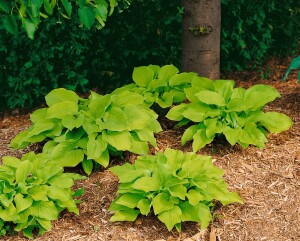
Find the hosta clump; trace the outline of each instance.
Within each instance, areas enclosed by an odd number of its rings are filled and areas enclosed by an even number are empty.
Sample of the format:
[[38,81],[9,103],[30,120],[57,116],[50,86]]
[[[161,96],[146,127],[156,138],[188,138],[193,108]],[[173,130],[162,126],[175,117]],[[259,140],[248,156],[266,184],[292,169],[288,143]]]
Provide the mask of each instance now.
[[118,93],[124,90],[129,90],[140,94],[144,96],[146,105],[150,106],[154,103],[157,103],[160,107],[165,108],[170,107],[174,103],[179,103],[185,100],[186,96],[184,92],[184,88],[190,87],[191,81],[193,77],[198,74],[192,72],[186,73],[179,73],[179,70],[175,66],[171,65],[166,65],[162,67],[155,65],[150,65],[148,66],[142,66],[134,68],[132,76],[134,84],[130,84],[115,90],[113,93]]
[[182,137],[182,142],[183,146],[187,141],[193,140],[193,150],[196,151],[213,141],[216,136],[224,135],[231,145],[238,143],[245,148],[251,144],[260,147],[264,147],[267,140],[267,131],[274,133],[278,133],[289,129],[293,123],[289,117],[283,114],[275,112],[268,112],[264,113],[262,109],[268,103],[281,96],[277,90],[268,85],[255,85],[248,89],[240,88],[242,87],[234,88],[234,82],[230,80],[213,80],[197,76],[192,81],[192,87],[184,90],[190,103],[183,103],[174,107],[168,112],[167,117],[169,120],[179,121],[178,125],[184,125],[192,121],[193,124],[187,128]]
[[23,148],[31,143],[47,141],[43,148],[43,152],[49,153],[51,160],[62,166],[75,166],[81,163],[85,171],[90,174],[93,168],[93,161],[105,167],[109,164],[110,154],[114,155],[118,155],[127,150],[128,151],[139,154],[147,154],[148,150],[148,144],[157,145],[153,134],[161,131],[160,125],[157,121],[157,114],[145,106],[143,96],[129,91],[123,91],[117,94],[107,95],[103,96],[96,93],[92,92],[88,99],[80,98],[75,92],[60,88],[52,91],[46,97],[46,102],[49,107],[36,110],[30,117],[33,125],[23,132],[19,134],[12,140],[11,145],[14,148]]
[[26,154],[20,159],[10,156],[6,156],[2,158],[3,165],[0,165],[0,220],[6,225],[14,226],[14,231],[19,231],[23,230],[25,236],[32,238],[32,230],[37,229],[40,235],[46,231],[51,229],[51,221],[58,219],[60,212],[66,209],[77,214],[79,213],[76,203],[72,198],[82,191],[75,192],[71,190],[75,180],[85,179],[78,174],[68,173],[63,173],[63,168],[49,161],[47,154],[35,154],[31,152]]
[[183,221],[191,221],[198,222],[202,228],[207,227],[212,218],[211,210],[215,203],[214,200],[220,201],[224,205],[234,202],[243,203],[237,193],[227,191],[227,186],[222,178],[224,172],[212,164],[212,159],[208,156],[199,156],[194,153],[184,153],[181,151],[168,149],[163,153],[159,153],[154,156],[145,156],[139,157],[133,165],[127,163],[122,166],[116,166],[109,169],[118,176],[120,184],[118,190],[119,195],[113,202],[110,207],[110,211],[115,211],[110,221],[134,221],[139,214],[148,215],[152,209],[158,217],[166,226],[170,230],[175,226],[179,232]]

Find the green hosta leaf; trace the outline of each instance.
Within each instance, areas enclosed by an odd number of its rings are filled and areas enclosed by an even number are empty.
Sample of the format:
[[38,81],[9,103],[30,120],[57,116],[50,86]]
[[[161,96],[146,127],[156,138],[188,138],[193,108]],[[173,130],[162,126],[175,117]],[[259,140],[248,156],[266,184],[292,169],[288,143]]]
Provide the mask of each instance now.
[[131,106],[144,105],[144,98],[141,94],[128,91],[125,90],[118,94],[113,94],[111,97],[112,102],[112,106],[121,107]]
[[138,67],[134,68],[133,74],[132,77],[134,82],[139,86],[143,87],[147,87],[149,83],[153,80],[154,74],[153,70],[151,68],[144,66],[140,66],[142,67]]
[[164,92],[162,96],[156,100],[156,102],[160,107],[165,108],[170,107],[173,103],[173,93],[171,92]]
[[95,159],[99,158],[102,154],[107,148],[107,142],[103,141],[102,136],[100,135],[96,137],[96,134],[92,134],[88,136],[90,137],[89,138],[87,144],[87,158],[90,159]]
[[48,190],[48,186],[44,185],[40,185],[42,186],[33,186],[32,188],[28,189],[28,194],[30,194],[30,196],[34,199],[32,200],[39,201],[48,201],[48,197],[47,194]]
[[187,144],[185,143],[193,139],[193,137],[198,130],[199,129],[197,125],[193,125],[189,127],[185,130],[185,131],[181,139],[182,145],[183,145]]
[[216,92],[217,92],[222,95],[227,103],[230,98],[233,90],[235,83],[235,82],[231,80],[215,80],[214,83],[214,88]]
[[141,200],[145,197],[143,195],[128,193],[120,196],[115,202],[115,203],[120,205],[125,206],[132,209],[136,207],[140,200]]
[[46,131],[50,130],[54,127],[54,123],[50,120],[45,120],[47,119],[40,121],[36,124],[34,125],[32,130],[28,133],[28,138],[30,138],[30,137],[38,135]]
[[195,94],[195,98],[196,97],[202,102],[206,104],[210,104],[220,106],[225,106],[226,104],[226,102],[224,98],[221,94],[211,91],[207,90],[203,90]]
[[173,102],[176,103],[180,103],[187,99],[185,93],[181,90],[170,90],[171,95],[172,93],[173,98]]
[[264,113],[262,117],[261,116],[260,124],[270,131],[272,133],[278,133],[287,130],[293,125],[293,121],[287,116],[283,114],[275,112],[266,112],[268,113]]
[[226,106],[229,111],[244,111],[252,107],[253,106],[252,103],[245,99],[239,98],[233,98],[235,99],[231,99],[227,105],[228,106]]
[[164,88],[162,87],[167,87],[168,85],[167,81],[163,79],[154,79],[154,80],[150,82],[147,88],[148,91],[155,92],[159,92],[159,89]]
[[148,143],[144,141],[141,141],[136,134],[133,133],[132,136],[132,147],[130,149],[131,152],[138,154],[144,154],[144,155],[148,153],[149,149]]
[[14,137],[10,143],[9,146],[13,148],[13,149],[17,149],[26,148],[30,143],[27,139],[28,134],[32,128],[30,128],[26,130],[22,132],[21,132]]
[[192,88],[198,89],[201,90],[214,90],[214,81],[209,79],[205,77],[199,76],[194,76],[192,80]]
[[112,172],[116,175],[118,176],[120,182],[123,183],[131,182],[140,177],[143,176],[143,173],[139,171],[134,169],[130,164],[127,163],[122,166],[116,166],[109,169]]
[[30,120],[34,123],[39,123],[37,122],[44,121],[45,119],[45,118],[48,108],[40,108],[42,109],[38,109],[33,112],[30,116]]
[[107,149],[103,151],[101,156],[98,158],[93,159],[96,160],[94,161],[100,164],[104,167],[106,168],[108,166],[110,157],[109,158],[109,153],[108,149]]
[[131,132],[125,131],[117,132],[109,131],[105,131],[107,132],[103,132],[103,137],[102,135],[103,140],[107,142],[118,150],[123,150],[121,151],[130,150],[132,146],[132,137],[130,133]]
[[223,123],[222,122],[217,119],[219,118],[216,118],[212,119],[206,119],[204,122],[205,126],[207,127],[206,130],[206,135],[209,139],[213,139],[217,133],[222,133],[225,127]]
[[60,175],[56,175],[50,179],[49,178],[48,182],[50,185],[62,188],[68,188],[74,185],[74,182],[72,178],[66,175],[62,174]]
[[173,76],[179,72],[179,71],[175,66],[171,65],[166,65],[162,67],[161,67],[158,73],[158,79],[166,81],[170,79]]
[[179,184],[180,185],[176,185],[169,188],[169,190],[170,194],[174,197],[177,197],[183,200],[185,200],[185,195],[186,197],[187,190],[183,185]]
[[183,202],[181,203],[180,204],[180,208],[182,211],[182,221],[187,221],[200,222],[200,219],[198,213],[198,207],[194,205],[192,205],[187,202]]
[[31,209],[32,215],[48,220],[56,220],[58,217],[59,212],[52,201],[44,202],[46,201],[41,201],[37,202],[34,202],[31,207]]
[[114,222],[119,221],[135,221],[137,217],[140,212],[141,211],[137,210],[130,209],[125,211],[120,210],[116,211],[114,215],[111,217],[110,221]]
[[108,95],[102,96],[94,92],[91,92],[90,98],[90,102],[88,106],[89,110],[95,118],[102,118],[104,115],[108,107],[110,106],[111,102],[111,95]]
[[19,213],[25,210],[31,206],[33,202],[33,198],[32,200],[31,196],[24,197],[22,194],[19,193],[15,195],[14,200],[16,207],[16,208]]
[[155,191],[159,190],[160,186],[157,179],[153,177],[142,177],[138,179],[132,184],[132,188],[139,190],[145,191],[146,192]]
[[119,108],[115,107],[112,107],[109,111],[105,113],[105,115],[103,119],[102,128],[105,129],[112,131],[122,131],[127,129],[128,128],[127,117],[125,110],[124,111]]
[[163,212],[158,215],[159,220],[163,222],[167,227],[170,232],[171,230],[176,224],[181,222],[182,213],[181,209],[177,206],[175,206],[171,209]]
[[4,165],[12,167],[14,168],[18,168],[22,162],[17,158],[12,156],[4,156],[2,159],[3,164],[6,164]]
[[252,106],[251,110],[256,110],[268,103],[274,100],[279,97],[280,97],[280,95],[276,89],[270,86],[266,85],[258,84],[260,85],[255,85],[250,88],[246,90],[244,97],[248,102],[252,104],[253,108]]
[[51,160],[56,162],[59,166],[66,167],[66,166],[73,167],[79,164],[84,158],[84,154],[83,150],[79,149],[74,149],[74,146],[67,142],[63,142],[59,144],[53,149],[51,156]]
[[191,72],[189,73],[184,73],[176,74],[171,77],[169,81],[169,85],[171,86],[175,86],[182,85],[191,84],[193,77],[197,75],[196,73]]
[[78,95],[74,92],[63,88],[53,89],[49,94],[46,95],[45,99],[48,106],[50,107],[55,104],[58,103],[66,101],[69,101],[74,103],[77,104],[79,99]]
[[9,207],[9,206],[13,201],[13,197],[14,193],[12,192],[10,193],[4,194],[0,194],[0,203],[5,207]]
[[183,109],[182,115],[186,118],[194,122],[199,122],[203,121],[203,120],[205,116],[206,112],[211,110],[211,108],[200,103],[190,103],[190,105],[189,103],[184,111]]
[[212,219],[212,215],[211,215],[209,207],[205,205],[200,203],[194,206],[190,205],[188,202],[184,202],[184,203],[180,205],[180,207],[182,211],[182,220],[185,221],[192,221],[199,222],[201,225],[201,229],[205,229],[209,224]]
[[168,165],[171,167],[172,171],[177,171],[182,166],[182,162],[184,159],[184,155],[182,151],[174,151],[173,149],[167,148],[164,153],[165,156],[167,160],[166,163]]
[[50,199],[54,200],[58,200],[63,202],[64,201],[72,200],[72,196],[70,194],[72,193],[68,193],[65,189],[53,186],[51,187],[49,187],[47,194]]
[[199,150],[205,146],[213,141],[213,138],[208,138],[204,129],[199,129],[193,137],[193,142],[192,147],[194,152],[198,151]]
[[65,117],[70,115],[74,115],[78,113],[78,107],[76,103],[69,101],[64,101],[52,105],[50,106],[47,112],[46,118],[55,118],[62,119]]
[[80,20],[83,24],[83,25],[89,29],[91,29],[91,28],[95,21],[95,14],[94,10],[92,6],[84,6],[83,8],[79,8],[78,10],[78,14],[80,18]]
[[151,207],[151,202],[147,199],[141,199],[137,204],[137,208],[140,209],[140,213],[144,215],[148,215],[150,211]]
[[149,142],[151,145],[155,147],[156,145],[156,140],[154,136],[153,131],[148,128],[146,128],[139,130],[135,130],[135,132],[140,140],[145,142]]
[[22,162],[21,163],[17,168],[16,171],[16,182],[19,183],[25,181],[25,180],[31,172],[32,170],[32,163],[30,161],[26,160]]
[[241,128],[231,128],[227,126],[228,127],[224,128],[223,134],[225,135],[226,139],[231,145],[235,145],[239,139],[241,132]]
[[48,220],[40,218],[36,218],[37,222],[46,230],[48,231],[49,230],[52,228],[52,225],[50,220]]
[[16,207],[15,207],[12,202],[8,207],[9,208],[2,209],[2,207],[0,207],[0,219],[2,219],[4,221],[16,221],[20,218],[19,217]]
[[239,87],[234,89],[233,89],[231,97],[231,101],[233,99],[239,98],[237,99],[243,99],[244,95],[246,91],[247,90],[241,87]]
[[158,133],[162,131],[162,128],[160,124],[157,120],[153,118],[148,124],[147,127],[153,131],[154,133]]
[[83,170],[89,175],[90,175],[93,169],[93,161],[91,160],[83,160],[82,163]]
[[260,130],[257,127],[254,123],[247,123],[240,133],[240,135],[239,140],[244,143],[251,144],[255,145],[262,148],[264,147],[264,143],[268,140],[267,139],[264,133]]
[[188,191],[187,195],[186,195],[188,199],[190,204],[194,206],[195,205],[199,203],[200,201],[204,200],[204,196],[198,191],[194,189],[192,189]]
[[67,129],[72,130],[75,128],[77,128],[81,127],[84,121],[84,116],[82,115],[78,115],[80,116],[76,117],[72,115],[68,115],[62,118],[62,125],[67,128]]
[[153,206],[154,212],[156,215],[168,210],[172,209],[174,206],[174,202],[171,200],[169,195],[165,193],[161,193],[159,194],[153,198],[152,204]]
[[184,104],[181,104],[170,109],[171,110],[167,113],[166,117],[171,120],[175,121],[179,121],[183,119],[184,116],[182,115],[183,111],[185,111],[188,107],[188,105],[183,103]]

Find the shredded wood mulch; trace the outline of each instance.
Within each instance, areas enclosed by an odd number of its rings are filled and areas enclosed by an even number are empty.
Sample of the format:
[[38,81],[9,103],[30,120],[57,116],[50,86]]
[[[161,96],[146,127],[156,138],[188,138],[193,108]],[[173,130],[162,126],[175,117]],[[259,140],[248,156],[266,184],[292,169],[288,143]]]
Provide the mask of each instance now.
[[[275,87],[281,93],[282,97],[266,106],[265,111],[275,111],[286,114],[293,120],[294,124],[291,129],[279,134],[270,134],[265,148],[261,149],[254,147],[244,149],[239,146],[231,146],[226,142],[218,140],[201,150],[199,154],[213,156],[214,164],[226,171],[224,177],[229,185],[229,189],[238,192],[244,201],[244,205],[236,204],[216,208],[214,219],[208,229],[202,230],[193,222],[184,223],[181,234],[175,231],[169,232],[155,216],[139,217],[134,223],[126,222],[111,223],[108,208],[111,202],[116,196],[118,180],[109,170],[98,170],[92,173],[88,179],[76,182],[76,188],[84,187],[85,193],[81,198],[82,202],[79,206],[80,216],[65,211],[59,220],[53,222],[52,230],[41,237],[37,237],[35,241],[65,241],[124,240],[177,241],[182,240],[191,241],[300,241],[300,101],[300,86],[297,82],[296,75],[290,76],[288,82],[281,82],[279,76],[272,75],[268,80],[262,80],[258,77],[250,77],[241,73],[233,73],[227,78],[237,80],[237,85],[245,87],[260,83],[267,84]],[[38,151],[38,146],[34,145],[22,151],[13,151],[7,145],[15,135],[30,126],[29,114],[15,114],[4,114],[0,119],[0,158],[6,155],[11,155],[19,157],[24,153],[31,150]],[[150,150],[152,154],[167,147],[191,152],[191,144],[181,146],[180,139],[184,129],[174,129],[170,123],[163,121],[164,132],[157,135],[157,147]],[[133,162],[137,156],[127,153],[124,160],[114,159],[110,165],[122,164],[126,161]],[[0,240],[15,241],[28,240],[20,233],[15,236],[0,237]],[[274,73],[281,76],[285,69],[278,64],[274,64]],[[249,78],[248,82],[242,81]]]

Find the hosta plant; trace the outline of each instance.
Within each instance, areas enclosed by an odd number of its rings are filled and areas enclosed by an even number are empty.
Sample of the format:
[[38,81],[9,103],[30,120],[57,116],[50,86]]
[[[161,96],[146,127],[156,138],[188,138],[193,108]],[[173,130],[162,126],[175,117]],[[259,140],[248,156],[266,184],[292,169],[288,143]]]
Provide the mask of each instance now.
[[224,205],[235,202],[243,203],[237,193],[228,191],[227,186],[222,177],[224,172],[212,164],[212,159],[208,156],[199,156],[194,153],[184,153],[178,150],[166,149],[164,153],[159,152],[157,155],[139,157],[133,165],[127,163],[122,166],[116,166],[109,169],[118,176],[119,180],[118,196],[112,203],[109,210],[115,212],[110,221],[134,221],[139,214],[148,215],[152,210],[159,220],[164,223],[169,231],[175,226],[179,232],[183,221],[191,221],[199,223],[202,228],[206,228],[212,219],[211,211],[216,201],[220,201]]
[[245,148],[251,144],[263,148],[267,139],[267,132],[278,133],[289,129],[293,123],[289,117],[283,114],[275,112],[263,112],[263,106],[281,96],[277,90],[270,86],[258,84],[246,89],[239,87],[234,89],[234,82],[230,80],[219,80],[213,81],[203,77],[196,76],[192,81],[192,86],[184,90],[190,103],[183,103],[174,107],[168,112],[167,117],[169,120],[179,121],[178,125],[184,125],[190,122],[192,123],[185,131],[182,137],[182,145],[193,139],[193,151],[197,151],[214,140],[216,136],[225,136],[228,142],[232,145],[238,143]]
[[11,142],[11,147],[16,148],[23,148],[32,143],[47,141],[42,151],[49,154],[51,160],[61,166],[75,166],[81,163],[86,173],[90,174],[93,168],[93,161],[105,167],[109,164],[110,154],[115,155],[119,155],[124,151],[128,151],[139,154],[147,154],[148,150],[148,144],[157,145],[153,134],[161,131],[160,125],[157,121],[157,114],[145,106],[143,96],[129,91],[123,91],[117,94],[107,95],[103,96],[96,93],[92,92],[88,99],[80,98],[75,92],[61,88],[52,91],[45,97],[48,107],[37,110],[31,114],[30,118],[33,123],[27,130],[18,134]]
[[186,96],[184,92],[184,88],[190,87],[191,82],[193,77],[198,74],[192,72],[186,73],[179,73],[179,70],[175,66],[171,65],[166,65],[162,67],[155,65],[150,65],[148,66],[142,66],[134,68],[132,76],[134,84],[130,84],[115,90],[113,93],[119,93],[120,91],[127,90],[138,93],[144,96],[146,105],[150,106],[154,103],[157,103],[160,107],[165,108],[170,107],[174,103],[179,103],[185,100]]
[[0,219],[4,226],[8,225],[13,226],[15,231],[22,231],[26,237],[32,238],[32,233],[34,229],[38,230],[39,236],[46,231],[51,229],[51,221],[58,219],[60,212],[66,209],[79,215],[79,212],[76,203],[73,197],[81,193],[81,189],[76,192],[71,190],[75,180],[85,179],[81,175],[72,173],[63,173],[63,168],[50,161],[47,154],[35,154],[32,152],[26,154],[20,159],[10,156],[6,156],[2,158],[3,165],[0,165]]

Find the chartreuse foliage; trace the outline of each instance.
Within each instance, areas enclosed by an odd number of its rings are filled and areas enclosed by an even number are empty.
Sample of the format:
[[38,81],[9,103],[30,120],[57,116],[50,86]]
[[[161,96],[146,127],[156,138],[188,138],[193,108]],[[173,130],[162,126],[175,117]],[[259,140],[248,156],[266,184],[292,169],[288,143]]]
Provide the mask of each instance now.
[[31,114],[30,118],[33,123],[28,129],[20,133],[12,140],[10,145],[15,149],[27,147],[30,143],[46,141],[43,151],[50,154],[50,160],[61,166],[75,166],[81,163],[86,173],[90,174],[93,168],[93,160],[106,168],[109,163],[110,154],[119,155],[123,151],[129,151],[139,154],[147,154],[149,148],[147,144],[157,145],[153,134],[161,131],[160,125],[157,121],[157,114],[144,105],[144,99],[141,95],[127,91],[117,94],[103,96],[96,93],[92,92],[88,99],[80,98],[75,92],[61,88],[52,91],[45,97],[48,107],[37,110]]
[[109,209],[115,212],[110,221],[134,221],[139,214],[148,215],[152,208],[155,214],[166,226],[170,230],[175,226],[179,232],[183,221],[191,221],[198,222],[202,228],[206,228],[212,219],[211,210],[214,205],[214,200],[219,201],[224,205],[235,202],[243,203],[237,193],[229,192],[226,184],[222,178],[224,172],[212,164],[212,159],[208,156],[200,156],[193,153],[184,153],[178,150],[166,149],[164,153],[159,152],[156,156],[145,156],[139,157],[133,165],[127,163],[122,166],[116,166],[109,169],[118,176],[120,185],[118,190],[119,196],[114,200]]
[[278,133],[288,129],[292,126],[293,122],[289,117],[283,114],[275,112],[270,112],[264,113],[262,109],[268,103],[281,96],[277,90],[267,85],[255,85],[248,89],[240,88],[242,87],[234,88],[234,82],[230,80],[219,80],[213,81],[203,77],[196,76],[192,81],[191,87],[184,90],[190,103],[183,103],[173,108],[168,112],[167,116],[170,120],[179,121],[179,125],[183,125],[193,121],[194,124],[187,128],[182,137],[182,142],[183,146],[187,141],[193,140],[193,150],[196,151],[213,141],[216,136],[224,135],[231,145],[238,143],[245,148],[251,144],[260,147],[264,147],[266,141],[267,131],[274,133]]
[[156,65],[150,65],[148,66],[142,66],[134,68],[132,76],[133,80],[136,83],[127,85],[116,90],[112,93],[119,93],[125,90],[129,90],[140,94],[144,96],[146,105],[150,106],[154,103],[157,103],[160,107],[165,108],[170,107],[174,103],[179,103],[185,100],[186,96],[184,92],[184,88],[190,87],[191,82],[194,76],[198,75],[192,72],[186,73],[179,73],[179,70],[175,66],[171,65],[167,65],[160,67]]
[[[40,236],[46,231],[51,229],[51,221],[58,219],[60,212],[66,209],[77,214],[79,213],[76,203],[73,197],[82,193],[82,189],[74,193],[70,187],[74,185],[74,180],[81,180],[86,178],[78,174],[70,173],[63,173],[63,168],[50,161],[47,154],[35,154],[31,152],[26,154],[20,159],[10,156],[6,156],[2,158],[3,165],[0,166],[0,220],[4,227],[13,226],[15,231],[23,231],[26,237],[32,238],[32,231],[37,228]],[[6,234],[1,231],[1,234]]]
[[0,16],[3,15],[3,24],[6,30],[16,36],[18,32],[18,21],[20,21],[22,26],[26,31],[29,38],[34,39],[34,34],[42,18],[47,18],[54,13],[53,12],[58,10],[61,16],[67,19],[71,18],[75,8],[81,22],[86,28],[90,29],[95,23],[98,28],[102,28],[105,24],[107,17],[113,13],[115,8],[119,2],[124,3],[128,6],[131,1],[123,0],[34,0],[36,1],[18,0],[11,1],[5,0],[0,0]]

